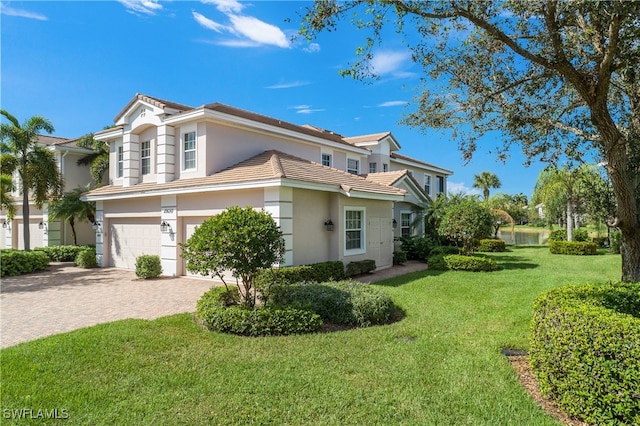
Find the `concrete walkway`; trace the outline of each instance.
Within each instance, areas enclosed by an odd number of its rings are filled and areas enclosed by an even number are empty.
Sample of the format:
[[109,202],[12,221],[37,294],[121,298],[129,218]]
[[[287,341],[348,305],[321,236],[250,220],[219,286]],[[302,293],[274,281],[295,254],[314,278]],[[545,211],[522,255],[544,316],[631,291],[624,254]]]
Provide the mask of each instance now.
[[[103,323],[130,318],[152,319],[178,313],[195,311],[195,305],[200,296],[212,286],[212,280],[181,277],[150,280],[138,280],[134,272],[112,268],[84,269],[75,267],[70,263],[52,263],[46,271],[14,277],[3,278],[0,285],[0,347],[2,348],[43,337]],[[362,282],[373,282],[426,269],[426,264],[418,262],[410,262],[402,266],[397,266],[355,278]]]

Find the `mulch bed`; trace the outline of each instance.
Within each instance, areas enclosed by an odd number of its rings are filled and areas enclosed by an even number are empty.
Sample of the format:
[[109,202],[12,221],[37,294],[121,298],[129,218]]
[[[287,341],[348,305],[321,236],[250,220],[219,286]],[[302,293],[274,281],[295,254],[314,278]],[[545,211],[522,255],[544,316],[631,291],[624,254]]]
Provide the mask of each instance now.
[[533,374],[529,364],[527,355],[507,355],[508,360],[510,361],[522,385],[528,392],[537,404],[543,408],[547,413],[560,422],[568,426],[589,426],[588,424],[576,419],[570,417],[560,409],[550,400],[543,397],[540,393],[538,383]]

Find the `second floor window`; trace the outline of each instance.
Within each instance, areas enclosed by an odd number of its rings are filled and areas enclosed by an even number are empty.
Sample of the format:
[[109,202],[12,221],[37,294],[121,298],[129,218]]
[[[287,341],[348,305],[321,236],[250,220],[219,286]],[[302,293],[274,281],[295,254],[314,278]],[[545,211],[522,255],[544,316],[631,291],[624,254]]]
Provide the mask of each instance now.
[[353,174],[359,174],[359,160],[353,159],[348,159],[347,162],[347,172]]
[[141,175],[151,174],[151,141],[146,141],[141,143]]
[[377,171],[377,163],[375,162],[370,162],[369,165],[369,173],[376,173]]
[[388,165],[387,163],[383,163],[383,172],[388,172]]
[[323,153],[322,156],[321,161],[322,159],[322,164],[323,166],[332,167],[332,155]]
[[121,145],[117,147],[117,166],[116,177],[119,178],[123,177],[124,162],[123,147]]
[[437,193],[444,193],[445,191],[445,181],[443,176],[437,176]]
[[183,152],[183,170],[196,169],[196,133],[194,132],[184,133]]
[[431,193],[431,175],[429,175],[425,174],[424,179],[425,179],[425,183],[424,188],[426,193],[429,194]]

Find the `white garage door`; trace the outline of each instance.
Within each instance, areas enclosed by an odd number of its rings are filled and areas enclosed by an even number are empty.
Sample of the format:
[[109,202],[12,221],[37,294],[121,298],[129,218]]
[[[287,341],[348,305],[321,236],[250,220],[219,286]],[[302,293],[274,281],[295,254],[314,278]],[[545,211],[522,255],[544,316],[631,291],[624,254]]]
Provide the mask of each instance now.
[[[39,229],[39,223],[42,221],[38,219],[39,220],[30,220],[29,230],[30,232],[30,248],[32,249],[36,247],[43,247],[44,243],[44,231],[41,229]],[[18,220],[16,224],[17,225],[18,249],[23,250],[24,248],[24,224],[23,220]]]
[[158,218],[144,219],[129,219],[113,219],[110,224],[110,266],[128,269],[135,269],[136,258],[142,254],[153,255],[160,255],[161,249],[161,238],[160,221]]
[[0,222],[0,249],[7,248],[6,245],[6,239],[7,231],[5,227],[4,228]]
[[[194,232],[197,226],[201,224],[207,217],[190,217],[188,218],[184,218],[183,222],[184,230],[183,234],[185,237],[184,241],[186,242],[191,236]],[[184,274],[188,276],[192,276],[203,277],[199,274],[194,274],[186,270],[186,262],[187,261],[183,260],[183,266]]]

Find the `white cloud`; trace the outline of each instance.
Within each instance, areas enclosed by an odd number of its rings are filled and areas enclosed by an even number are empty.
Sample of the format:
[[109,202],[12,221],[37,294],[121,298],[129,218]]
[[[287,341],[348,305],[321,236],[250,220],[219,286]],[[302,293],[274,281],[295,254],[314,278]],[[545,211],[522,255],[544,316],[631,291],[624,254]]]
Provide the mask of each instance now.
[[396,51],[386,50],[382,50],[375,53],[369,63],[373,72],[378,75],[392,74],[401,71],[401,69],[411,58],[411,53],[407,50]]
[[125,6],[130,13],[141,13],[149,15],[155,15],[155,13],[164,7],[159,3],[159,0],[117,0]]
[[304,81],[295,81],[293,82],[285,83],[281,83],[272,85],[265,87],[268,89],[284,89],[298,87],[309,85],[311,83]]
[[199,24],[205,28],[210,29],[216,32],[220,33],[224,30],[227,30],[227,27],[212,20],[211,20],[196,12],[192,12],[194,18]]
[[381,107],[390,107],[403,106],[407,104],[409,102],[405,101],[401,101],[399,100],[397,101],[388,101],[381,103],[376,106]]
[[310,43],[308,47],[303,48],[304,51],[310,53],[316,53],[320,51],[320,45],[317,43]]
[[293,109],[296,109],[296,113],[301,114],[311,114],[311,113],[324,111],[324,109],[312,109],[310,105],[297,105],[299,106],[294,106]]
[[21,9],[17,9],[6,5],[7,4],[0,3],[0,13],[5,15],[12,16],[21,17],[30,19],[34,19],[44,21],[48,20],[48,17],[42,14]]
[[254,47],[266,45],[288,48],[291,46],[289,39],[279,27],[265,22],[255,17],[242,14],[241,13],[245,5],[236,0],[201,0],[202,3],[214,5],[218,11],[224,14],[229,20],[229,24],[223,24],[215,21],[197,12],[192,12],[194,18],[201,26],[221,34],[227,33],[236,37],[235,39],[220,40],[215,44],[232,47]]
[[211,4],[215,6],[220,12],[227,14],[240,13],[245,6],[237,0],[200,0],[205,4]]
[[475,188],[469,188],[465,186],[464,182],[453,182],[447,179],[447,192],[451,194],[455,193],[459,193],[461,192],[468,195],[482,195],[481,191]]
[[280,47],[288,48],[290,45],[289,41],[280,28],[262,21],[254,17],[237,15],[229,15],[230,20],[234,30],[238,33],[260,44],[274,45]]

